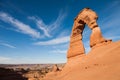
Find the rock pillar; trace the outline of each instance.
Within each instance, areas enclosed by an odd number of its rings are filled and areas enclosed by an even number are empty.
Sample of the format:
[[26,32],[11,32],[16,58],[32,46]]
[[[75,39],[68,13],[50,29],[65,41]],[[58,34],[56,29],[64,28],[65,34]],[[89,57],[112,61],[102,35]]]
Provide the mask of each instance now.
[[85,23],[82,21],[78,21],[80,20],[76,19],[75,18],[74,23],[71,35],[70,40],[70,45],[68,51],[67,58],[73,57],[79,55],[86,53],[85,52],[85,51],[82,41],[82,33],[84,29]]

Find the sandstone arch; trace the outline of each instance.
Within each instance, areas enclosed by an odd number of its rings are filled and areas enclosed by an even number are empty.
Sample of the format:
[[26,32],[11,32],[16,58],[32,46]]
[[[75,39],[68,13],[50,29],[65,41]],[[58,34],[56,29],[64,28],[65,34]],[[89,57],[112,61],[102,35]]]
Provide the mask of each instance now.
[[100,29],[96,21],[97,21],[98,17],[96,13],[92,10],[89,8],[84,8],[78,15],[75,19],[74,21],[74,25],[73,26],[71,35],[70,40],[70,45],[68,50],[67,57],[68,58],[83,54],[85,53],[85,51],[82,41],[82,33],[84,29],[86,23],[88,26],[92,31],[90,38],[90,47],[92,48],[96,46],[101,44],[102,43],[107,43],[111,42],[111,40],[107,40],[103,37]]

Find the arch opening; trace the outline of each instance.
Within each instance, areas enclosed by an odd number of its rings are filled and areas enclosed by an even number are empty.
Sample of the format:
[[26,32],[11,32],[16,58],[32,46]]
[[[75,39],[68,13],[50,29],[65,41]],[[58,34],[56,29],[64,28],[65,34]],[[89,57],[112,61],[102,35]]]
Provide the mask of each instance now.
[[90,37],[90,34],[93,32],[89,29],[91,28],[88,28],[88,26],[86,24],[82,35],[83,37],[83,39],[82,39],[85,50],[85,54],[88,54],[91,49],[90,46],[90,39],[89,41]]

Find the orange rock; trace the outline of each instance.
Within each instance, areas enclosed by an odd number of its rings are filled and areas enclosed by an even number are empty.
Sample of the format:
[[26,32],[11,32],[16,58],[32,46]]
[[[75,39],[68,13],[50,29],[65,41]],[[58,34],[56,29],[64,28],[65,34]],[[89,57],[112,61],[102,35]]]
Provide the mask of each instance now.
[[81,12],[80,12],[76,18],[75,18],[73,27],[70,40],[70,44],[67,55],[67,58],[70,58],[75,56],[80,55],[85,53],[85,51],[82,41],[82,33],[84,29],[85,25],[86,23],[92,31],[92,33],[90,37],[90,47],[92,48],[94,47],[98,44],[105,42],[107,42],[107,43],[111,41],[112,40],[107,40],[103,38],[100,28],[98,26],[96,21],[98,18],[97,14],[95,12],[88,8],[83,9]]
[[54,72],[59,71],[59,69],[56,63],[53,67],[52,72]]
[[[80,12],[76,18],[75,18],[73,27],[70,40],[70,45],[67,54],[67,62],[62,70],[63,71],[54,72],[57,70],[56,66],[53,71],[55,71],[47,74],[49,75],[46,77],[47,78],[42,80],[120,80],[120,53],[120,41],[116,42],[112,42],[112,40],[107,40],[103,37],[100,29],[98,26],[96,21],[98,18],[97,14],[95,12],[88,8],[85,8]],[[84,29],[85,25],[86,23],[92,31],[92,33],[90,37],[90,47],[92,48],[90,52],[86,55],[84,51],[84,47],[82,43],[82,33]]]
[[98,26],[97,22],[96,22],[98,18],[97,14],[92,10],[90,8],[86,8],[82,10],[75,19],[76,20],[79,22],[79,21],[83,21],[84,23],[82,24],[87,24],[88,26],[92,31],[92,33],[90,37],[90,45],[91,49],[93,47],[95,47],[95,45],[105,42],[109,42],[113,40],[106,40],[102,35],[100,28]]

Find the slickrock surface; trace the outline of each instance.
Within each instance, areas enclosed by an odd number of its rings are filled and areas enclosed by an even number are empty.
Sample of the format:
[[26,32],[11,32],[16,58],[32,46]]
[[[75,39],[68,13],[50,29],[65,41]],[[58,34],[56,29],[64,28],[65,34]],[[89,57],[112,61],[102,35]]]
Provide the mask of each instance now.
[[113,42],[109,44],[101,46],[98,47],[93,49],[86,55],[81,55],[74,57],[70,58],[61,72],[58,72],[53,74],[49,76],[47,76],[47,79],[45,78],[42,80],[120,80],[120,41],[117,42]]
[[[70,44],[67,55],[67,62],[62,71],[52,72],[48,73],[44,79],[42,80],[120,80],[120,41],[114,42],[111,41],[113,40],[108,40],[103,37],[99,27],[98,26],[96,21],[98,18],[97,14],[92,10],[88,8],[86,8],[82,10],[75,19],[70,39]],[[82,33],[84,29],[85,25],[86,23],[92,31],[90,38],[90,44],[91,50],[86,56],[84,49],[84,47],[82,43]]]
[[120,41],[117,42],[111,43],[107,45],[100,46],[96,48],[95,48],[88,53],[88,55],[82,55],[79,57],[77,56],[72,58],[67,62],[66,66],[63,71],[62,73],[61,71],[61,76],[54,80],[120,80],[120,72],[119,74],[120,70]]

